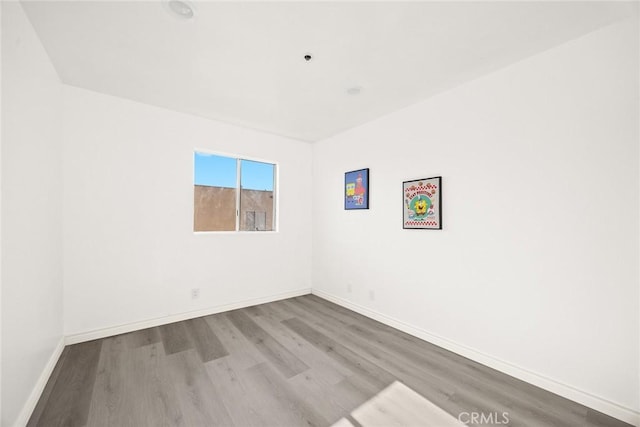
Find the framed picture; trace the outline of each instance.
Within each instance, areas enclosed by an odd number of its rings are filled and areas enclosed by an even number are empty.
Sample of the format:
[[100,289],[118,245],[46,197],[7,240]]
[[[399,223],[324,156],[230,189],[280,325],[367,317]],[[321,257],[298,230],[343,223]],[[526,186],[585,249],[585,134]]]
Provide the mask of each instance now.
[[369,187],[370,183],[369,178],[369,168],[348,172],[345,173],[344,202],[344,206],[345,210],[369,209]]
[[442,176],[435,177],[403,182],[403,229],[442,229],[442,188],[441,184]]

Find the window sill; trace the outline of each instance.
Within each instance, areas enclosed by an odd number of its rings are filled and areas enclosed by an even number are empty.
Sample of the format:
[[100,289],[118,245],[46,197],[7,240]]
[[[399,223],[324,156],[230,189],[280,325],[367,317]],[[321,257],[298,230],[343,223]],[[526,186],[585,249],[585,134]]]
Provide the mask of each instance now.
[[277,234],[280,232],[276,230],[277,231],[193,231],[193,235],[254,235],[273,234]]

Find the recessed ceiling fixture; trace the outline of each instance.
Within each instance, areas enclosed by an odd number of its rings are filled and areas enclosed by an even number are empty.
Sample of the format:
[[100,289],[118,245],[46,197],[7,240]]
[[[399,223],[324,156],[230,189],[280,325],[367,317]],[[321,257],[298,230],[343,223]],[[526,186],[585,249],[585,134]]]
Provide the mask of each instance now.
[[357,95],[361,93],[362,89],[362,87],[358,86],[354,86],[349,88],[348,88],[346,92],[350,95]]
[[166,10],[175,17],[184,20],[190,20],[194,18],[195,14],[195,9],[193,5],[188,1],[184,0],[164,0],[163,4]]

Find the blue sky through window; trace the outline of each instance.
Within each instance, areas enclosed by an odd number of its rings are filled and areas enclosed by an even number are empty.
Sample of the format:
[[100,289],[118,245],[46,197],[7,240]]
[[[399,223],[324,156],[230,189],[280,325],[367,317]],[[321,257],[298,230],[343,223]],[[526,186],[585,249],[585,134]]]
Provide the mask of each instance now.
[[236,188],[237,175],[236,168],[237,166],[235,158],[232,158],[196,152],[194,162],[195,166],[194,171],[194,181],[195,185],[211,186],[232,188]]
[[[204,153],[196,152],[194,155],[194,181],[195,185],[211,186],[232,188],[236,188],[237,160],[233,158]],[[273,191],[274,177],[274,164],[243,160],[242,159],[241,176],[242,187],[247,189]]]
[[260,190],[273,191],[274,171],[274,165],[266,163],[245,160],[241,160],[241,184],[244,189]]

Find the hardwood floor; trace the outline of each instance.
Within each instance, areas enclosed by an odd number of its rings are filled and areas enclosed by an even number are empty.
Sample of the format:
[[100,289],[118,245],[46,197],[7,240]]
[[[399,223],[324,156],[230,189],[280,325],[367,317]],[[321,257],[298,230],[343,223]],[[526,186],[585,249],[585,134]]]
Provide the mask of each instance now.
[[617,420],[406,334],[312,295],[300,297],[166,325],[66,347],[29,422],[29,426],[260,426],[328,426],[345,417],[353,421],[349,413],[397,380],[401,382],[456,418],[461,412],[508,413],[509,426],[629,426]]

